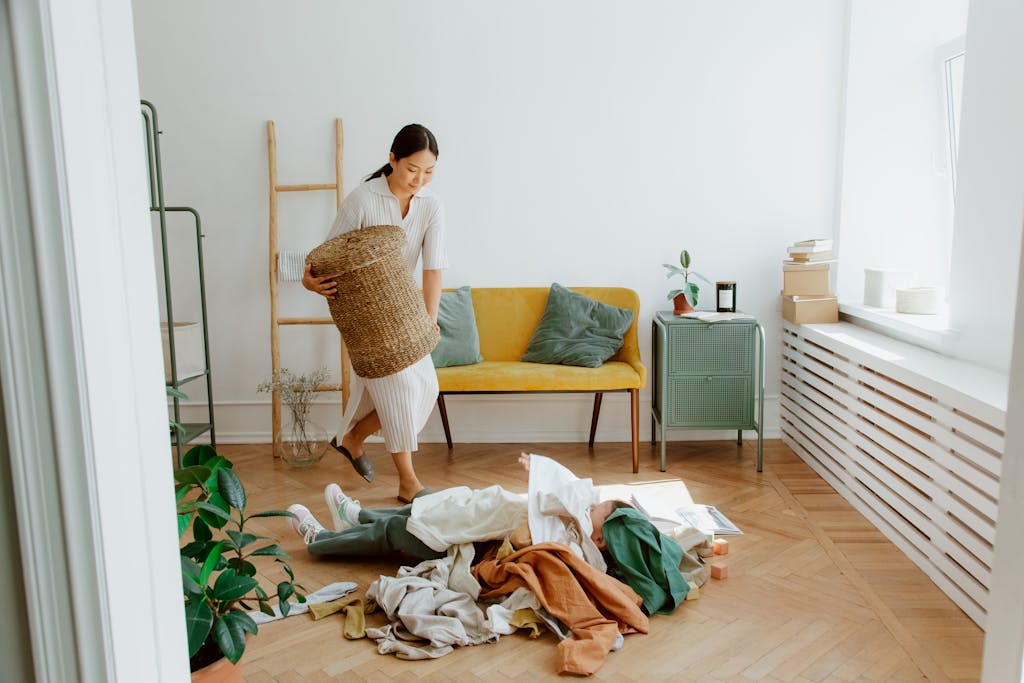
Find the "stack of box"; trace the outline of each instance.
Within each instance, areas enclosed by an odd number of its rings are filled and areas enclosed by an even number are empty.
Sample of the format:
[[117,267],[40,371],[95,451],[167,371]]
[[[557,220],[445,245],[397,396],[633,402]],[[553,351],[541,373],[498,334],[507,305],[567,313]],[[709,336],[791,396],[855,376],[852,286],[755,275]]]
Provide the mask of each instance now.
[[783,263],[784,284],[782,294],[782,312],[783,318],[795,324],[814,323],[831,323],[838,322],[838,299],[831,292],[829,266],[834,262],[832,249],[833,243],[832,239],[817,238],[797,242],[788,248],[788,257]]

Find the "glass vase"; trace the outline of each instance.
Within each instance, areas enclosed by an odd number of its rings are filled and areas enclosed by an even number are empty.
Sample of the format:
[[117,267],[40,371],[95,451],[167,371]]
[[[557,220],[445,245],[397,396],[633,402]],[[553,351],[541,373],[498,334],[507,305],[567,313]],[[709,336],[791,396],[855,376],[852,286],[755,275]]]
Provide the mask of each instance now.
[[320,461],[324,456],[329,443],[329,437],[325,429],[317,423],[308,419],[294,420],[282,426],[274,445],[276,454],[289,466],[295,468],[302,468],[314,465]]

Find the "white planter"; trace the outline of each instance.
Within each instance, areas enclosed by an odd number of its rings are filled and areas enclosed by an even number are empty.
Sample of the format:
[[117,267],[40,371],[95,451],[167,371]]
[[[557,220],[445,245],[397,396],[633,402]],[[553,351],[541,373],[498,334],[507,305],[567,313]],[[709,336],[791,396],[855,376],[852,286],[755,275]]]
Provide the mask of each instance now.
[[895,305],[895,293],[897,289],[909,287],[913,278],[913,274],[909,272],[896,270],[873,268],[865,268],[864,305],[891,310]]
[[[201,374],[205,369],[205,357],[201,324],[194,322],[175,322],[174,327],[174,336],[177,378],[179,380]],[[161,322],[161,333],[163,345],[163,354],[165,369],[165,381],[171,382],[170,347],[169,343],[168,326],[167,322]]]
[[920,314],[936,314],[940,312],[942,300],[942,291],[935,287],[913,287],[909,288],[896,290],[896,309],[897,313]]

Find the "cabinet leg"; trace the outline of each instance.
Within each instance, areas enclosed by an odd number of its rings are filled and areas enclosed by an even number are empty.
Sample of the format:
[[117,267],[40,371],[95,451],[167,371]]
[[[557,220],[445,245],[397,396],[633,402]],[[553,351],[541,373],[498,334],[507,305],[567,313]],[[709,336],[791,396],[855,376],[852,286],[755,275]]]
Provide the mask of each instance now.
[[737,430],[737,445],[742,445],[742,430]]

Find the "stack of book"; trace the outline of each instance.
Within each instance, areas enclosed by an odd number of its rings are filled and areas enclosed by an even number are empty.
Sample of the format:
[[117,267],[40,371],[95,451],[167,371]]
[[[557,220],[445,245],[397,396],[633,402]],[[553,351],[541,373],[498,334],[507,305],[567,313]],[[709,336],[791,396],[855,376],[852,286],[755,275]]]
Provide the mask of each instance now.
[[830,264],[834,262],[833,253],[833,239],[815,238],[796,242],[788,248],[783,270],[782,317],[793,324],[838,322],[838,299],[831,291]]

